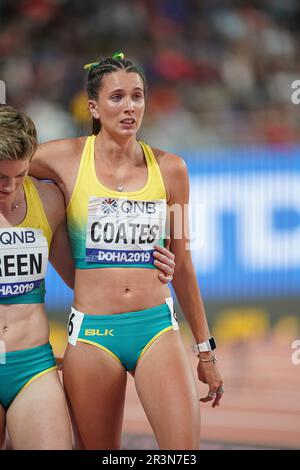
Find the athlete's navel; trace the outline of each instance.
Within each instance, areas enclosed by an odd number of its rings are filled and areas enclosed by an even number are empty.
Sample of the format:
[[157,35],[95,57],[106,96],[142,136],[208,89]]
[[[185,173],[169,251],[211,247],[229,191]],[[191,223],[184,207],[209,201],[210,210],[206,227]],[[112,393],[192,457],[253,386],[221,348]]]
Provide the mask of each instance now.
[[125,288],[125,292],[127,295],[130,291],[130,289],[129,288]]

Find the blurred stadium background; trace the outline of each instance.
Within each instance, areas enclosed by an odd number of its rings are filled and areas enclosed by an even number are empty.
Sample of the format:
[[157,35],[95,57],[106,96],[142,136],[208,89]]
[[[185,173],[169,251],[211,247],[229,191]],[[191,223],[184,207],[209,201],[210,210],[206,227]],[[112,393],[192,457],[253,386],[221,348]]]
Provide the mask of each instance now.
[[[40,141],[82,135],[90,132],[84,87],[85,77],[84,64],[121,49],[129,57],[144,67],[150,86],[144,123],[139,137],[156,146],[177,152],[184,157],[190,170],[193,255],[211,329],[218,339],[219,361],[226,387],[222,408],[215,410],[202,406],[203,448],[300,448],[300,364],[292,343],[300,337],[299,297],[300,293],[300,108],[291,101],[292,83],[300,77],[300,4],[298,0],[222,0],[73,0],[0,0],[0,79],[7,83],[7,102],[27,112],[36,122]],[[72,295],[50,268],[47,281],[47,305],[52,327],[52,338],[57,354],[62,355],[66,344],[65,326]],[[134,390],[134,384],[129,382],[124,430],[124,448],[155,448],[155,443]],[[188,352],[193,339],[181,316]],[[191,360],[196,370],[196,358],[191,356]],[[201,395],[207,387],[200,385]]]

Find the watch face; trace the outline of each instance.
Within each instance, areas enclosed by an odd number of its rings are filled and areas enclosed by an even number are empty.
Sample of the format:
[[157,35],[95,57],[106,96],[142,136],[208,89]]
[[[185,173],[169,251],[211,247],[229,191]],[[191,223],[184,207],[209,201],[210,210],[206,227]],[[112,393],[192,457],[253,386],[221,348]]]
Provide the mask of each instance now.
[[213,337],[212,337],[208,339],[210,340],[209,341],[211,349],[212,350],[216,349],[216,345],[215,341]]

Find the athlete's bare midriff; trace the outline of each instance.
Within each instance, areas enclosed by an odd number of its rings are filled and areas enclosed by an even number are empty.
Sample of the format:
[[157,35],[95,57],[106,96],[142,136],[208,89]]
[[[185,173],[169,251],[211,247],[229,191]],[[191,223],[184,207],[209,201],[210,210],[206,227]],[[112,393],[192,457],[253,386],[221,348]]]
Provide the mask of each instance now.
[[14,351],[31,348],[47,343],[49,338],[49,327],[45,312],[42,304],[34,304],[30,305],[20,304],[12,304],[10,305],[0,305],[0,330],[1,352],[5,352]]
[[158,277],[159,270],[155,269],[135,268],[100,268],[102,269],[76,270],[74,297],[74,307],[78,310],[86,314],[104,315],[121,313],[140,310],[159,305],[165,302],[165,298],[171,296],[169,286],[162,284]]

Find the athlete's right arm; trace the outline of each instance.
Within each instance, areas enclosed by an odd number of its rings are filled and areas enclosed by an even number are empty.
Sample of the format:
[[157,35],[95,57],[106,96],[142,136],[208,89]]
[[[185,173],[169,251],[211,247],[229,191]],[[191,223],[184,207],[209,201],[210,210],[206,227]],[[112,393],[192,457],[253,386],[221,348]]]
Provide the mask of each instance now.
[[62,193],[56,184],[44,181],[39,181],[33,178],[32,179],[41,199],[47,219],[52,231],[52,239],[49,254],[49,260],[57,272],[66,284],[72,289],[74,288],[74,284],[75,270],[69,241],[66,228],[66,215],[64,198]]
[[54,268],[66,284],[72,289],[74,289],[75,269],[73,260],[69,241],[67,233],[65,220],[62,220],[60,224],[57,227],[53,236],[49,256],[49,260]]
[[39,145],[37,150],[30,163],[29,174],[39,179],[47,179],[55,181],[58,186],[63,190],[65,197],[66,197],[65,187],[73,187],[75,182],[82,149],[84,144],[85,138],[76,138],[72,139],[67,139],[50,141]]
[[60,141],[51,141],[39,145],[30,163],[30,167],[29,174],[39,179],[48,179],[53,180],[57,183],[58,171],[58,165],[57,158],[59,147],[61,146]]

